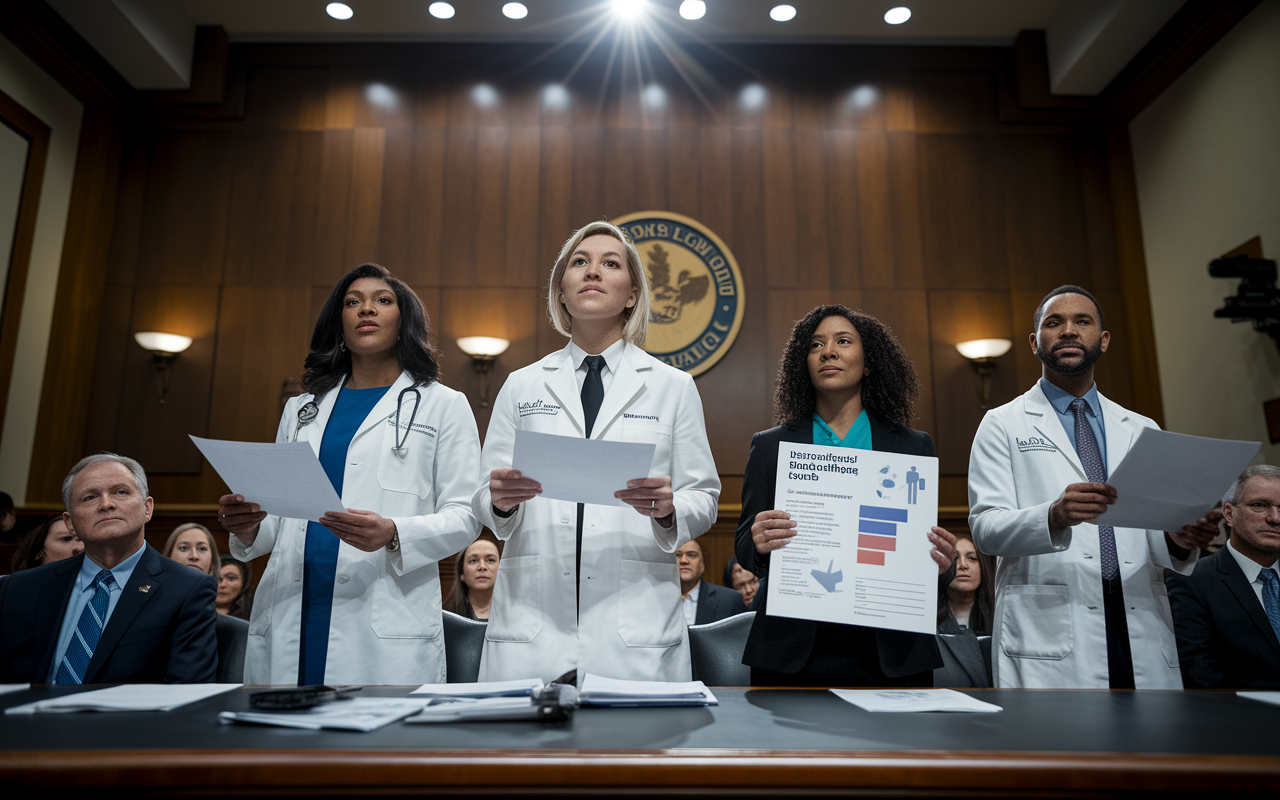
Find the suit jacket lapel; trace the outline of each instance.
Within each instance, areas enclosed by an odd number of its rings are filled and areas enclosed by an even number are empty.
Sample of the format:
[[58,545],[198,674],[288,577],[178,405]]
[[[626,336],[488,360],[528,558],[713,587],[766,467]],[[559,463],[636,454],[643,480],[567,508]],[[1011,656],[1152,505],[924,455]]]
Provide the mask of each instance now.
[[544,366],[544,384],[551,395],[556,398],[562,409],[581,435],[585,432],[584,416],[579,389],[577,385],[569,349],[565,347],[551,364]]
[[1262,636],[1276,653],[1280,656],[1280,643],[1258,598],[1240,566],[1232,554],[1226,551],[1224,546],[1213,559],[1217,562],[1217,568],[1225,585],[1237,601],[1243,606],[1247,615],[1257,628]]
[[1025,396],[1024,408],[1030,423],[1040,435],[1052,443],[1061,455],[1067,460],[1082,479],[1088,479],[1075,449],[1074,442],[1070,441],[1056,411],[1037,382]]
[[[44,682],[52,668],[63,621],[77,577],[83,565],[84,554],[56,563],[53,568],[56,577],[41,588],[36,609],[36,629],[41,640],[36,643],[36,652],[44,651],[34,682]],[[77,625],[79,620],[72,620],[71,625]]]
[[[122,637],[147,602],[162,590],[158,578],[161,573],[160,555],[148,544],[144,544],[145,549],[109,619],[88,666],[82,682],[86,684],[93,683],[95,678]],[[140,586],[149,585],[148,591],[141,591]]]
[[649,364],[636,357],[636,348],[628,343],[623,348],[617,371],[612,377],[593,427],[591,438],[600,439],[637,394],[645,388],[644,376],[651,368]]

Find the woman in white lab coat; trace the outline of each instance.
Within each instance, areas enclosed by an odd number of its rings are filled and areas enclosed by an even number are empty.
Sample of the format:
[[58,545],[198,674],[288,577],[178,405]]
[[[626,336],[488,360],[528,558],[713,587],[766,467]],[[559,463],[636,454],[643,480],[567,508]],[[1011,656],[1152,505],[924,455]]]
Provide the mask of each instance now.
[[261,513],[252,496],[223,495],[219,517],[230,536],[231,554],[244,561],[272,553],[251,613],[245,681],[251,684],[408,684],[445,682],[445,661],[437,561],[467,547],[479,531],[470,507],[480,449],[475,421],[465,396],[438,383],[425,310],[412,290],[381,266],[367,263],[346,274],[329,295],[315,327],[303,379],[309,392],[287,402],[275,441],[309,443],[347,508],[331,510],[317,521],[282,518]]
[[[571,342],[563,349],[511,375],[496,399],[482,457],[481,484],[472,504],[478,518],[506,542],[494,594],[479,680],[539,677],[549,681],[571,671],[635,680],[689,680],[690,666],[675,549],[706,531],[715,520],[720,485],[706,436],[701,401],[691,376],[655,360],[641,349],[648,322],[648,288],[639,253],[621,228],[595,221],[574,233],[564,246],[551,273],[548,302],[552,324]],[[538,498],[541,488],[536,475],[523,476],[511,467],[516,430],[656,445],[649,475],[638,475],[615,494],[627,505],[607,506]],[[584,391],[603,394],[594,420],[585,412]]]

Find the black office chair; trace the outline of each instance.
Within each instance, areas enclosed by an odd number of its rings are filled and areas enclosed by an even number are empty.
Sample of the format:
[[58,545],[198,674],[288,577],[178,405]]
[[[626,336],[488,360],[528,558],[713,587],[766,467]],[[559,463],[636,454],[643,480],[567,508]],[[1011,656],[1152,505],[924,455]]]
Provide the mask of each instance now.
[[746,642],[754,620],[755,612],[750,611],[706,624],[689,626],[688,630],[694,678],[702,681],[709,686],[750,686],[750,668],[742,663]]
[[218,683],[242,683],[243,679],[249,624],[246,620],[223,614],[216,614],[215,630],[217,642],[218,664],[215,678]]
[[447,682],[452,683],[473,683],[477,681],[487,622],[468,619],[445,609],[443,613],[444,635],[445,639]]
[[[934,670],[934,686],[954,688],[988,688],[992,686],[989,656],[990,648],[990,636],[978,637],[969,632],[957,635],[951,634],[937,634],[936,637],[944,665]],[[985,657],[981,639],[987,640]]]

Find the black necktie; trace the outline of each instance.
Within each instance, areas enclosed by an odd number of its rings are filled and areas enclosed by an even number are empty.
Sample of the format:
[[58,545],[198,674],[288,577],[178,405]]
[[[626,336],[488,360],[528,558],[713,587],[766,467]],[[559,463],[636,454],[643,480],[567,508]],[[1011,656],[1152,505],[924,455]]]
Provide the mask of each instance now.
[[[590,438],[592,430],[604,397],[604,392],[601,371],[605,364],[603,356],[595,355],[585,357],[584,362],[587,367],[587,374],[580,395],[584,413],[585,437]],[[575,563],[577,588],[577,604],[580,612],[581,563],[585,505],[580,503],[577,508],[576,551]]]

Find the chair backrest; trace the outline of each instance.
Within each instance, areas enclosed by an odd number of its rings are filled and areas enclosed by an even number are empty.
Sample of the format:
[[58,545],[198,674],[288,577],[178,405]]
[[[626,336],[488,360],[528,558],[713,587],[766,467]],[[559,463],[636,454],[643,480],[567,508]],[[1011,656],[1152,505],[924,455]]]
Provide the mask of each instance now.
[[693,669],[693,677],[711,686],[749,686],[751,680],[750,667],[742,663],[745,647],[755,616],[756,612],[748,611],[717,621],[700,625],[693,625],[688,628]]
[[448,683],[472,683],[477,681],[487,622],[468,619],[445,609],[442,613],[445,642],[447,679]]
[[217,642],[218,662],[216,677],[217,683],[242,683],[247,646],[249,622],[227,614],[216,614],[215,631]]

